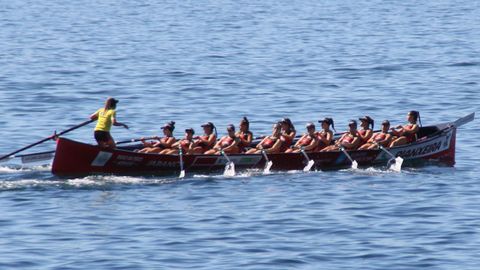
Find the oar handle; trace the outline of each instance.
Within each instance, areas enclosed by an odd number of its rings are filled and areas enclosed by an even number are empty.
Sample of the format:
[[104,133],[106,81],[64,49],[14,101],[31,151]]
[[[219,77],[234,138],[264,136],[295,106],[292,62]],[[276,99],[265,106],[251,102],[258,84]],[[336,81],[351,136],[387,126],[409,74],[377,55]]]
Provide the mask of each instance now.
[[389,155],[390,157],[395,158],[397,157],[391,153],[391,152],[386,149],[381,145],[377,143],[376,144],[379,148],[380,149]]
[[136,142],[144,140],[149,140],[158,138],[156,136],[152,136],[152,137],[139,138],[127,140],[116,142],[116,144],[122,144]]
[[2,160],[18,153],[33,147],[37,145],[41,144],[54,138],[62,135],[79,128],[84,126],[94,121],[95,121],[95,119],[91,119],[89,120],[77,125],[70,128],[57,134],[52,135],[37,142],[29,145],[20,149],[0,157],[0,160]]
[[303,154],[307,161],[308,163],[310,160],[310,159],[307,154],[303,148],[302,146],[301,151],[302,155]]
[[341,147],[339,149],[346,155],[349,160],[353,163],[354,161],[351,156],[350,156],[346,150],[343,146],[339,146]]

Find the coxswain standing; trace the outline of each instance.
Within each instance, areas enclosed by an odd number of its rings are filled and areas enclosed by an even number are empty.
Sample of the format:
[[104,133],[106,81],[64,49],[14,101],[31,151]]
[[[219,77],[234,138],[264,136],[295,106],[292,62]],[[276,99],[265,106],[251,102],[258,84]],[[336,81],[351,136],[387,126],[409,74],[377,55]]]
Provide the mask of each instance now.
[[94,113],[90,117],[90,119],[98,121],[94,130],[94,136],[99,146],[103,148],[107,148],[114,149],[116,145],[114,140],[110,133],[111,126],[122,126],[127,129],[130,128],[125,124],[121,123],[117,121],[116,116],[116,106],[119,101],[111,97],[106,100],[104,108],[100,108]]

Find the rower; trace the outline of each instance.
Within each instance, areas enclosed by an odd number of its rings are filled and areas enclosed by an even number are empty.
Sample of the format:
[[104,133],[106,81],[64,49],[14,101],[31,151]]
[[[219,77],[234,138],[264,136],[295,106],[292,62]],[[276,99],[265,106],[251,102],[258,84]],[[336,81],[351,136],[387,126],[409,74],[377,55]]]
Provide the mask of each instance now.
[[194,142],[193,151],[196,154],[202,154],[211,149],[212,149],[216,142],[217,134],[215,125],[211,122],[208,122],[200,126],[202,127],[204,131],[204,135],[196,137]]
[[281,136],[281,126],[280,122],[273,125],[272,135],[271,136],[267,136],[260,141],[255,148],[253,148],[247,151],[246,154],[258,154],[264,151],[267,153],[280,153],[280,149],[282,145],[282,142],[280,138]]
[[100,108],[94,113],[89,118],[93,120],[98,120],[97,124],[94,130],[94,136],[99,146],[103,148],[107,148],[114,149],[116,145],[114,140],[110,133],[111,126],[122,126],[127,129],[130,128],[125,124],[121,123],[117,121],[116,114],[116,106],[119,101],[111,97],[106,100],[104,108]]
[[319,142],[315,151],[320,151],[326,147],[331,145],[332,143],[334,134],[333,133],[330,129],[330,125],[335,130],[334,126],[334,122],[332,118],[325,118],[322,120],[317,121],[322,124],[322,130],[318,132],[317,133],[317,137],[319,141]]
[[227,130],[228,134],[220,139],[211,150],[206,151],[204,154],[218,155],[221,154],[221,151],[228,154],[236,154],[240,153],[239,142],[240,144],[240,139],[236,136],[235,131],[235,126],[231,124],[227,126]]
[[[365,117],[360,117],[359,120],[361,121],[360,126],[362,129],[358,131],[358,135],[361,141],[360,145],[367,143],[368,141],[372,136],[373,135],[374,121],[370,116],[363,116]],[[371,124],[371,129],[370,127]]]
[[294,126],[292,122],[289,118],[284,118],[280,121],[281,127],[281,135],[280,139],[282,142],[280,152],[284,152],[288,149],[290,148],[296,135],[296,131]]
[[370,138],[368,142],[362,145],[362,146],[358,148],[362,150],[369,149],[371,150],[378,149],[379,145],[380,145],[386,148],[388,147],[390,143],[392,138],[391,134],[389,134],[390,124],[389,120],[384,120],[382,123],[382,129],[381,131],[376,133]]
[[185,128],[185,133],[184,138],[172,144],[171,148],[166,150],[163,154],[179,154],[179,148],[181,148],[182,149],[182,153],[186,155],[194,153],[193,152],[193,143],[194,145],[193,137],[194,133],[195,133],[193,128],[187,128],[186,130]]
[[236,134],[236,136],[240,139],[240,143],[238,145],[240,149],[241,154],[242,153],[246,151],[246,148],[250,147],[253,139],[253,134],[249,129],[249,121],[247,117],[243,117],[243,118],[240,122],[239,129],[240,129]]
[[341,146],[342,147],[347,150],[353,150],[357,149],[360,144],[361,141],[358,135],[357,128],[357,122],[354,120],[350,120],[348,126],[349,124],[349,131],[348,131],[342,135],[340,139],[339,138],[335,144],[324,148],[321,152],[331,151],[335,151],[340,150]]
[[154,143],[145,141],[145,138],[142,138],[141,141],[145,147],[138,152],[143,153],[157,153],[162,154],[170,150],[173,143],[177,142],[176,141],[175,137],[173,136],[173,132],[175,128],[175,123],[174,121],[170,121],[170,122],[166,124],[162,127],[161,126],[162,131],[163,129],[164,137],[160,138],[161,137],[156,137],[154,138],[158,141]]
[[285,153],[298,153],[302,151],[303,150],[306,152],[311,152],[316,149],[319,142],[316,131],[315,130],[315,125],[312,123],[307,123],[306,127],[307,131],[297,142],[296,144],[289,149],[286,150]]
[[420,128],[416,121],[420,120],[420,115],[418,111],[410,111],[407,115],[407,121],[409,122],[406,126],[399,125],[395,128],[391,128],[392,134],[398,138],[394,138],[390,145],[392,147],[413,143],[417,140],[417,134]]

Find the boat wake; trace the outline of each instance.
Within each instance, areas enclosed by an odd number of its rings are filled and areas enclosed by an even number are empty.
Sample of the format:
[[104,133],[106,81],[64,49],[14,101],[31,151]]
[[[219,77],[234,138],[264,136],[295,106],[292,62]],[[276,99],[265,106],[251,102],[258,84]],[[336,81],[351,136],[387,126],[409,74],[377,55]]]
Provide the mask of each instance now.
[[[6,166],[0,167],[0,175],[5,175],[4,179],[0,179],[0,191],[5,191],[29,189],[34,189],[43,190],[51,188],[60,189],[115,189],[124,186],[133,186],[160,185],[178,183],[198,182],[198,180],[245,180],[253,177],[287,175],[306,175],[313,176],[326,173],[322,171],[315,171],[305,172],[302,170],[280,171],[271,171],[266,173],[261,169],[252,169],[240,171],[233,176],[225,176],[222,174],[191,174],[181,179],[174,177],[168,177],[160,178],[157,176],[126,176],[104,175],[96,175],[70,179],[59,179],[50,175],[45,173],[50,171],[51,167],[48,165],[25,167],[18,167]],[[400,174],[387,168],[369,167],[368,168],[348,169],[343,169],[339,172],[368,176],[374,176],[392,174]],[[408,170],[399,173],[413,173]],[[22,178],[17,178],[20,174]]]
[[51,171],[51,165],[43,165],[29,166],[13,165],[9,165],[7,166],[0,166],[0,174],[2,173],[7,174],[11,173],[28,172],[40,172]]

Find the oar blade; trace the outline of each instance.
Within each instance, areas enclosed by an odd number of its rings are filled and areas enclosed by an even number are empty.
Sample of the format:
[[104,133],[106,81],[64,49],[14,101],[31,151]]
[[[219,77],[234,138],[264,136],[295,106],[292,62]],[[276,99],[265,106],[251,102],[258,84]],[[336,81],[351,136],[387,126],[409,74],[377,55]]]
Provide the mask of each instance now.
[[180,175],[179,173],[179,178],[184,178],[185,176],[185,170],[181,170]]
[[353,160],[351,167],[351,168],[355,170],[358,169],[358,165],[357,161]]
[[265,166],[264,170],[264,174],[266,174],[270,173],[271,168],[273,164],[273,163],[272,161],[268,161]]
[[395,171],[400,172],[401,170],[402,165],[403,163],[403,159],[404,158],[398,157],[394,159],[392,164],[390,165],[390,169]]
[[305,172],[309,172],[312,168],[314,165],[315,164],[313,160],[309,160],[306,166],[304,167],[303,171]]
[[224,176],[229,177],[234,177],[236,173],[235,170],[235,164],[232,162],[228,162],[226,165],[224,173]]

